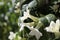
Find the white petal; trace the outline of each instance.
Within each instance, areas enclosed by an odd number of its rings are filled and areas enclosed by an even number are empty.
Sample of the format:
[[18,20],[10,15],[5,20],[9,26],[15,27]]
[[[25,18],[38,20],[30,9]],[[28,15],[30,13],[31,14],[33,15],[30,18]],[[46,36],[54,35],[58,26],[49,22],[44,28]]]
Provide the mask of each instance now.
[[55,25],[55,31],[58,32],[59,32],[60,26],[60,20],[58,18]]
[[42,36],[42,34],[38,29],[32,28],[34,29],[30,31],[32,32],[28,33],[30,34],[28,35],[35,36],[37,40]]
[[34,36],[34,32],[32,31],[28,34]]
[[10,34],[8,38],[9,39],[11,40],[15,38],[16,34],[12,32],[10,32]]
[[22,23],[20,24],[21,28],[18,30],[20,31],[24,30],[24,26],[26,26]]
[[50,26],[45,28],[46,31],[49,32],[53,32],[55,27],[55,25],[54,21],[51,21]]
[[46,30],[47,32],[51,32],[50,31],[49,27],[47,27],[43,30]]
[[51,20],[50,27],[54,27],[55,26],[55,22],[53,20],[52,22]]
[[60,20],[58,19],[57,18],[56,24],[59,25],[60,25]]

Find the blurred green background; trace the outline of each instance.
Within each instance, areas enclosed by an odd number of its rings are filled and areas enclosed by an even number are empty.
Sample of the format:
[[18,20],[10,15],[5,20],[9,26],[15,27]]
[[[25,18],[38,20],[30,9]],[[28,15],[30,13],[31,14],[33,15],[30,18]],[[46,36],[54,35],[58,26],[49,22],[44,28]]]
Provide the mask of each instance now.
[[[15,10],[18,10],[16,9],[15,8],[16,4],[21,0],[0,0],[0,40],[10,40],[8,39],[9,33],[10,31],[17,32],[19,29],[18,23],[18,19],[20,15],[20,12],[16,13],[15,14]],[[43,40],[47,39],[50,37],[51,37],[52,36],[47,33],[44,33],[44,37],[40,39],[45,39]],[[49,37],[47,36],[48,34],[49,36]],[[53,0],[53,1],[54,1],[55,0]],[[18,7],[18,9],[19,9],[19,8]],[[44,12],[45,14],[45,11]],[[49,10],[49,12],[50,12],[50,11]],[[47,35],[46,36],[46,34],[47,34]],[[49,39],[49,40],[50,40],[51,39]],[[48,37],[48,38],[47,38],[47,37]]]
[[16,4],[19,0],[0,0],[0,40],[8,40],[9,32],[11,31],[15,32],[18,31],[18,27],[19,29],[17,22],[18,18],[20,14],[19,13],[15,13],[14,10],[14,8]]

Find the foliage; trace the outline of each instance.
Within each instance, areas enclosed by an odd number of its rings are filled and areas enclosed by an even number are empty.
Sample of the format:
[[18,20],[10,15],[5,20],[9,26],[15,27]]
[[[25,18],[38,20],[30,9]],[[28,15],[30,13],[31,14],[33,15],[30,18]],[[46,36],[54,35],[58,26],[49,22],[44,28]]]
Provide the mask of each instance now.
[[[12,4],[13,0],[0,0],[0,40],[8,40],[9,32],[11,31],[15,32],[18,31],[19,27],[18,28],[17,22],[19,15],[19,13],[15,13],[14,11],[14,7],[16,3],[16,1],[14,5],[13,6],[13,2]],[[17,1],[19,0],[14,0]]]

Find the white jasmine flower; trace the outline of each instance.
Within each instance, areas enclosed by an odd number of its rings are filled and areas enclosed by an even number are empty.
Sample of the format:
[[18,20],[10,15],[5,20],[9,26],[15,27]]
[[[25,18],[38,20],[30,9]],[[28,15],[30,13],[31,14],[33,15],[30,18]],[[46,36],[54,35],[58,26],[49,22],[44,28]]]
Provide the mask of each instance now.
[[21,23],[22,22],[29,17],[28,13],[27,16],[24,12],[24,16],[19,19],[21,19]]
[[33,21],[37,22],[39,18],[38,18],[34,16],[30,15],[30,10],[27,8],[29,7],[26,8],[27,12],[25,15],[32,19]]
[[[50,26],[45,28],[46,31],[48,32],[52,32],[53,29],[55,25],[56,24],[52,21],[51,20]],[[52,28],[52,26],[53,26],[53,27]]]
[[34,21],[37,21],[38,18],[36,18],[30,15],[29,12],[30,12],[27,6],[26,10],[28,11],[24,11],[24,16],[23,17],[19,17],[18,21],[18,25],[21,27],[20,30],[21,32],[24,28],[24,26],[34,26],[34,22],[28,23],[24,23],[24,20],[28,18],[30,18]]
[[29,34],[29,35],[34,36],[35,36],[37,40],[39,40],[39,39],[42,35],[42,34],[38,29],[31,27],[27,26],[31,31]]
[[10,32],[10,34],[8,38],[8,39],[13,40],[15,38],[16,34],[12,32]]
[[45,29],[47,32],[51,32],[55,34],[55,38],[59,38],[60,36],[60,31],[59,33],[60,26],[60,22],[59,18],[56,22],[56,23],[53,21],[51,21],[50,26],[45,28]]
[[27,6],[26,10],[28,11],[24,11],[24,15],[25,16],[21,17],[21,21],[23,21],[28,18],[30,18],[34,21],[36,22],[38,19],[38,18],[31,15],[30,16],[30,11]]
[[29,35],[34,36],[38,39],[36,40],[40,40],[39,39],[42,35],[42,34],[38,29],[34,28],[32,27],[34,26],[30,27],[29,25],[23,23],[19,24],[21,25],[21,27],[19,31],[25,30],[24,29],[24,27],[26,27],[30,29],[31,31],[29,34]]
[[[23,22],[24,20],[23,17],[19,17],[18,22],[18,26],[22,27],[20,26],[24,24],[25,26],[29,25],[30,26],[34,26],[34,22],[26,23]],[[22,21],[22,20],[23,20],[23,21]]]
[[29,12],[29,11],[28,9],[26,13],[24,10],[24,16],[22,17],[20,17],[21,22],[22,22],[29,17],[30,17]]

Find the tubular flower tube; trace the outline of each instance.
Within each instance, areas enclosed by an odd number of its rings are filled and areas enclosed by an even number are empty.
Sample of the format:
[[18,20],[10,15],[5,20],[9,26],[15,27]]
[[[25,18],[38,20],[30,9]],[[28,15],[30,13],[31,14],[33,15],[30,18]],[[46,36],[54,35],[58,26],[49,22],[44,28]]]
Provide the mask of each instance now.
[[51,21],[55,21],[56,19],[55,15],[51,14],[46,15],[45,17],[41,17],[38,22],[36,28],[39,29],[40,27],[48,25]]

